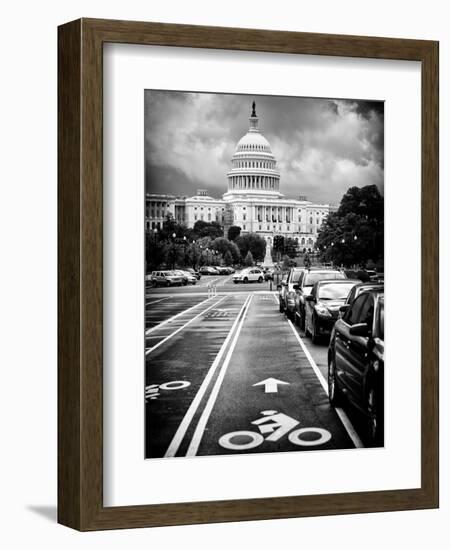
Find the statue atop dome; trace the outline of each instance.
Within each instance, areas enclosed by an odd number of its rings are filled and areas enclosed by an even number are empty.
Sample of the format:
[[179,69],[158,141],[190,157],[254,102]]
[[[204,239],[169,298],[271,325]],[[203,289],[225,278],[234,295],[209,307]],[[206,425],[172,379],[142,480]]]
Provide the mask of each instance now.
[[252,112],[251,117],[257,117],[256,110],[256,105],[255,101],[253,101],[252,106]]

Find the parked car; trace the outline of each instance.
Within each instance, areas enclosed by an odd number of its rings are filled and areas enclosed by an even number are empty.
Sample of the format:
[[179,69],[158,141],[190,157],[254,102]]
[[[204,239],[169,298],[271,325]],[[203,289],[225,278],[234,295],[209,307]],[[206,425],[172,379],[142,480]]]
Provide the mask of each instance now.
[[219,275],[219,272],[214,267],[210,266],[202,266],[200,269],[200,273],[203,275]]
[[286,278],[282,280],[278,286],[279,288],[279,308],[280,312],[285,312],[289,319],[294,320],[294,315],[295,301],[294,303],[295,292],[294,285],[296,285],[300,279],[302,275],[307,269],[303,267],[295,267],[290,269]]
[[214,268],[218,271],[219,275],[230,275],[234,270],[231,268],[227,266],[220,266]]
[[371,275],[370,277],[370,281],[375,282],[384,283],[384,273],[376,273],[375,275]]
[[264,280],[267,281],[273,280],[275,271],[273,268],[269,268],[264,271]]
[[322,280],[315,283],[310,294],[305,297],[305,334],[310,335],[313,343],[318,343],[321,337],[330,335],[335,322],[338,318],[340,309],[354,285],[358,284],[358,280],[342,279],[337,280]]
[[188,284],[190,284],[194,285],[197,283],[197,279],[195,275],[186,270],[181,270],[181,272],[186,279]]
[[153,286],[168,286],[166,287],[177,285],[183,285],[183,279],[180,275],[176,275],[173,271],[165,270],[167,271],[156,271],[152,272],[150,279]]
[[233,276],[233,282],[236,284],[240,282],[246,284],[246,283],[255,282],[262,283],[264,279],[264,274],[261,269],[254,267],[246,268],[241,271]]
[[200,272],[195,270],[192,268],[187,268],[184,270],[195,276],[197,280],[200,280],[201,276]]
[[331,336],[328,353],[328,386],[330,403],[335,406],[340,406],[345,400],[355,406],[366,420],[368,438],[373,446],[382,446],[384,438],[384,293],[376,289],[362,292],[354,301],[341,319],[336,320]]
[[188,283],[188,277],[186,273],[184,271],[180,270],[173,270],[173,273],[178,276],[182,278],[182,283],[183,285],[187,285]]
[[301,330],[305,330],[305,297],[310,294],[314,284],[318,281],[321,280],[346,279],[347,277],[343,271],[333,269],[321,268],[312,268],[303,270],[302,275],[296,284],[294,290],[294,320],[299,326]]
[[374,282],[367,282],[363,283],[359,283],[354,286],[350,292],[345,302],[340,308],[340,317],[342,317],[346,311],[357,297],[363,292],[367,290],[377,290],[383,292],[384,290],[384,286],[382,283]]

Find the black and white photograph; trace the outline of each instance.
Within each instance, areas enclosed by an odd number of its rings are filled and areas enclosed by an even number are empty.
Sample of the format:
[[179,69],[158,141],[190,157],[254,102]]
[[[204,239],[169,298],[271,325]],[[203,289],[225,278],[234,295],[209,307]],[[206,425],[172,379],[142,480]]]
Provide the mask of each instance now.
[[158,458],[333,450],[384,446],[385,407],[384,358],[384,102],[375,100],[272,96],[184,91],[144,90],[145,225],[145,459]]

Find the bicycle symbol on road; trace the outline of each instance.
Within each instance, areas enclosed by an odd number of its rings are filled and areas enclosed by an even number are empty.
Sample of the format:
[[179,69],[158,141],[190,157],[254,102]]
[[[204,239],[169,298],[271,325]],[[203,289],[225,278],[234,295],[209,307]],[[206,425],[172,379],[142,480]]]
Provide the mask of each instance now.
[[160,390],[170,390],[170,391],[174,390],[183,389],[190,386],[190,382],[186,381],[172,381],[161,384],[153,384],[146,386],[145,391],[145,395],[146,401],[150,399],[151,400],[156,400],[160,394]]
[[[332,437],[329,431],[321,428],[311,427],[295,429],[301,422],[283,413],[273,410],[267,410],[260,413],[262,417],[250,423],[258,427],[260,433],[247,430],[231,432],[222,436],[219,440],[219,444],[223,447],[230,450],[248,450],[259,446],[265,441],[277,441],[288,433],[288,439],[292,444],[302,446],[314,446],[321,445],[329,441]],[[305,438],[305,434],[315,434],[319,436],[314,439]]]

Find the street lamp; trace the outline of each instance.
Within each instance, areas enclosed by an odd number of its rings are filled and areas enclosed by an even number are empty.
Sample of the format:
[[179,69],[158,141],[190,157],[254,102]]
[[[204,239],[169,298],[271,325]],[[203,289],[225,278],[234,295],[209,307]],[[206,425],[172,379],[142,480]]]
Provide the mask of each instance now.
[[186,253],[187,239],[185,234],[183,237],[184,255],[184,264],[186,267],[187,263],[187,257]]

